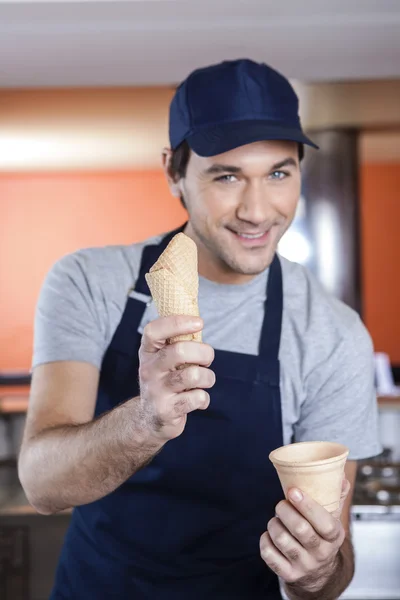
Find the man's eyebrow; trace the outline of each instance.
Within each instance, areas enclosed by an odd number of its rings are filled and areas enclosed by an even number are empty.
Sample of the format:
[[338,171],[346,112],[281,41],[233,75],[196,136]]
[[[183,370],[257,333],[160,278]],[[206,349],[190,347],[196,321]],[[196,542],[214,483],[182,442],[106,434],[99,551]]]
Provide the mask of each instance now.
[[275,164],[271,167],[271,171],[279,170],[280,169],[284,167],[293,166],[297,168],[298,164],[294,158],[290,157],[287,158]]
[[236,174],[241,172],[240,168],[236,166],[219,164],[213,164],[203,172],[206,174],[214,174],[229,173]]
[[[205,170],[203,174],[210,175],[223,174],[228,173],[233,174],[237,174],[242,172],[241,168],[236,166],[231,165],[227,165],[215,163]],[[287,158],[274,164],[270,169],[270,172],[280,169],[284,167],[297,167],[298,164],[294,158],[290,157]]]

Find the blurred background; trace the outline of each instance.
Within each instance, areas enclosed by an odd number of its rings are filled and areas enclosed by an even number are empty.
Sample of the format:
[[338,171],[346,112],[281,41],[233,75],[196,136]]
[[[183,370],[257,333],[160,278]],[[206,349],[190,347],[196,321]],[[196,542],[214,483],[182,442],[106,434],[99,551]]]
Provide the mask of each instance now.
[[[168,144],[168,107],[176,86],[194,68],[227,59],[246,57],[267,62],[289,77],[299,95],[302,124],[321,150],[307,151],[303,166],[303,191],[295,223],[280,244],[281,253],[309,267],[327,288],[359,312],[373,337],[376,353],[376,377],[384,455],[361,466],[352,518],[357,557],[356,579],[344,597],[361,600],[400,599],[400,391],[400,246],[398,232],[400,215],[400,0],[325,0],[247,1],[102,0],[0,2],[0,599],[5,600],[43,600],[47,598],[69,512],[44,518],[28,507],[17,481],[15,467],[29,391],[35,304],[45,275],[58,258],[81,247],[132,243],[182,224],[186,215],[178,200],[170,196],[160,165],[161,149]],[[379,556],[370,557],[367,548],[372,543],[379,547]]]

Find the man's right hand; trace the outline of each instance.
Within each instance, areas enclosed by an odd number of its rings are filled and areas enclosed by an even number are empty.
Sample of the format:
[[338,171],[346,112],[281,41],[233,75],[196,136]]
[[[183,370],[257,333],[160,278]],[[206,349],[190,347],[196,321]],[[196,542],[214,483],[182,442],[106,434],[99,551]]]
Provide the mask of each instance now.
[[[184,430],[188,413],[198,409],[203,410],[209,406],[210,398],[206,390],[215,384],[215,373],[209,368],[214,358],[214,349],[205,343],[186,341],[168,344],[167,340],[176,336],[193,333],[202,330],[203,322],[200,318],[185,316],[172,316],[157,319],[149,323],[144,329],[139,355],[140,364],[139,369],[140,397],[142,425],[150,436],[160,441],[165,442],[180,435]],[[178,368],[186,364],[190,365],[184,368]]]

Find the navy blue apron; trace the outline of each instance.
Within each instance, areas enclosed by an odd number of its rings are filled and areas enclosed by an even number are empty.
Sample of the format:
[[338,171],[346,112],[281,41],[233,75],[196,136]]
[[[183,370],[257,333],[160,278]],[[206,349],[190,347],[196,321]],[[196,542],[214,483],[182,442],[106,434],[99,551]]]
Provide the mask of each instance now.
[[[74,510],[57,571],[51,600],[206,600],[276,600],[281,599],[278,579],[260,557],[259,540],[283,495],[277,475],[268,458],[269,452],[283,444],[278,353],[280,344],[283,299],[281,264],[275,255],[268,277],[266,307],[257,356],[217,350],[212,368],[216,374],[216,383],[211,392],[211,402],[208,410],[189,413],[186,427],[181,436],[168,442],[150,464],[132,476],[114,492],[97,501]],[[124,313],[104,358],[100,378],[96,416],[112,409],[120,403],[138,395],[138,352],[141,338],[138,330],[150,295],[144,276],[172,238],[174,232],[164,237],[159,245],[150,245],[144,249],[140,271],[133,296],[128,299]]]

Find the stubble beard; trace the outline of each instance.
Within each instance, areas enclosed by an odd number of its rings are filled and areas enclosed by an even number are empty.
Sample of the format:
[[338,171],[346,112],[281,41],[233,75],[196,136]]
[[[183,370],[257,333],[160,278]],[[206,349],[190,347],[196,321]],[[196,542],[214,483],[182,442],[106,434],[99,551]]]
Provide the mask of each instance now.
[[[191,226],[196,236],[207,250],[218,263],[225,272],[243,275],[253,276],[257,276],[270,266],[276,250],[275,243],[273,248],[268,247],[264,254],[260,257],[258,265],[252,264],[245,265],[240,261],[236,260],[222,243],[215,239],[204,236],[194,223],[191,220]],[[253,250],[248,248],[247,252],[251,255],[252,252],[260,252],[261,248],[256,248]]]

